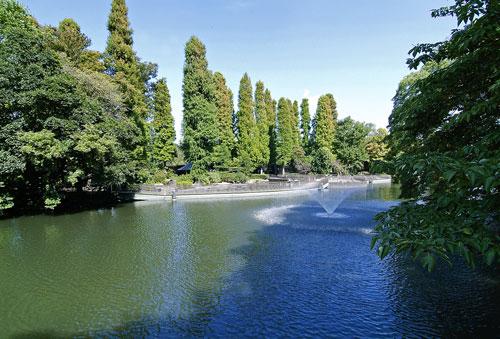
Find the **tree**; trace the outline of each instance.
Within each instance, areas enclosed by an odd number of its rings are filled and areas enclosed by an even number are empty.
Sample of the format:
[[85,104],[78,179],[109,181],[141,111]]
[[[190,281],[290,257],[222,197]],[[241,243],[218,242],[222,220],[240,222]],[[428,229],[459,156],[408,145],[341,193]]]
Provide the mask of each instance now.
[[154,88],[153,105],[153,119],[152,124],[153,132],[153,146],[152,155],[153,161],[163,167],[164,167],[173,160],[176,154],[175,137],[174,119],[171,112],[170,96],[166,81],[167,80],[163,78],[158,80]]
[[269,147],[269,157],[268,170],[275,172],[276,170],[276,134],[277,114],[276,107],[277,105],[275,100],[273,100],[270,90],[266,88],[264,96],[265,98],[266,109],[268,120],[268,125]]
[[387,143],[388,133],[385,128],[380,128],[376,130],[374,128],[369,134],[366,140],[365,145],[366,152],[368,157],[369,166],[370,170],[374,164],[384,161],[389,151],[389,148]]
[[0,0],[0,35],[3,39],[0,45],[0,141],[0,183],[0,209],[14,208],[53,209],[62,202],[66,190],[70,188],[79,190],[85,185],[91,185],[96,189],[112,185],[132,183],[136,178],[137,163],[123,145],[137,145],[140,134],[135,125],[125,116],[122,96],[118,88],[107,75],[75,67],[68,57],[59,58],[54,48],[52,33],[48,34],[50,30],[39,26],[23,8],[13,1]]
[[208,69],[208,63],[206,57],[206,49],[204,45],[197,37],[193,36],[186,42],[183,87],[183,137],[182,146],[186,160],[193,163],[193,169],[207,170],[213,167],[215,163],[214,150],[219,141],[219,137],[216,118],[217,114],[217,108],[215,102],[215,88],[212,74]]
[[338,118],[338,114],[336,104],[336,102],[332,94],[331,93],[327,93],[325,96],[328,98],[330,105],[330,107],[335,128],[336,124]]
[[307,98],[303,98],[301,103],[300,110],[300,115],[301,117],[300,122],[300,126],[302,134],[302,147],[306,150],[308,149],[309,145],[310,124],[311,120],[309,109],[309,103]]
[[215,96],[215,103],[217,110],[217,127],[219,135],[219,143],[216,147],[215,153],[217,158],[216,163],[223,166],[230,166],[232,163],[235,145],[235,137],[232,124],[234,110],[233,101],[233,95],[230,89],[227,87],[225,78],[220,72],[214,72]]
[[128,9],[124,0],[113,0],[108,20],[108,26],[109,34],[105,54],[105,63],[108,74],[112,75],[124,94],[126,104],[129,110],[129,114],[134,117],[139,127],[143,128],[144,120],[148,112],[145,96],[146,89],[141,72],[138,59],[133,49],[133,39],[128,17]]
[[313,150],[312,157],[312,168],[313,172],[321,174],[328,174],[332,173],[332,170],[334,166],[335,158],[329,147],[322,146],[322,147]]
[[252,96],[252,88],[251,81],[247,73],[245,73],[240,81],[238,107],[237,120],[238,156],[240,164],[248,171],[253,171],[258,166],[259,150],[259,132],[257,128],[254,112],[254,104]]
[[500,186],[499,166],[500,162],[500,111],[497,106],[500,101],[499,83],[498,22],[500,7],[498,2],[477,0],[465,1],[457,0],[454,5],[432,11],[433,17],[456,16],[459,29],[455,29],[447,41],[418,45],[411,50],[408,64],[412,70],[423,64],[423,68],[402,82],[394,99],[394,107],[389,120],[391,149],[395,153],[394,164],[395,174],[400,180],[404,202],[379,215],[372,244],[382,259],[392,252],[408,252],[430,270],[435,266],[437,256],[451,263],[453,255],[460,255],[473,267],[478,258],[489,264],[498,264],[500,260],[500,240],[498,231],[500,198],[499,192]]
[[332,105],[329,97],[323,94],[318,100],[316,115],[313,121],[312,144],[315,149],[319,149],[325,147],[331,150],[333,144],[334,136],[334,131],[335,123],[333,119]]
[[300,122],[300,114],[298,102],[295,100],[292,105],[292,125],[294,137],[293,142],[294,140],[294,149],[301,149],[302,151],[301,133],[300,128],[301,123]]
[[256,83],[255,96],[255,114],[258,133],[258,144],[259,151],[257,165],[260,169],[262,173],[264,167],[268,165],[269,161],[270,152],[269,143],[270,139],[269,130],[269,125],[268,108],[267,106],[264,88],[264,84],[261,80]]
[[348,117],[339,122],[336,131],[334,139],[333,146],[337,160],[347,169],[349,173],[355,173],[363,169],[365,161],[369,160],[368,154],[366,150],[366,139],[371,129],[365,123],[354,121],[352,118]]
[[276,164],[282,168],[282,174],[285,174],[285,167],[289,165],[292,159],[293,151],[293,137],[294,139],[292,123],[293,120],[292,115],[292,108],[289,101],[285,98],[281,97],[278,102],[277,120],[276,131]]
[[82,53],[89,47],[91,42],[89,38],[81,32],[80,27],[73,19],[67,18],[61,21],[55,33],[56,37],[53,48],[58,51],[65,53],[70,60],[77,63],[80,59]]

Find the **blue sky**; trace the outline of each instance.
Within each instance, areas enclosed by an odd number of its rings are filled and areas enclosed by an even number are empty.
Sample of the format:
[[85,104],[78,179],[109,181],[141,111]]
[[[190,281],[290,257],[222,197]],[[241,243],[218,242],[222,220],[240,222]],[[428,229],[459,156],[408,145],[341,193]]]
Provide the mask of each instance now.
[[[135,49],[141,59],[159,64],[159,75],[166,77],[171,92],[176,128],[179,135],[182,116],[182,73],[185,43],[191,35],[197,35],[206,45],[210,70],[223,72],[236,98],[240,77],[248,71],[254,85],[257,80],[262,80],[276,99],[283,96],[298,100],[308,96],[314,110],[319,94],[331,92],[337,101],[340,119],[349,115],[358,120],[375,123],[379,127],[385,127],[392,107],[391,100],[400,79],[409,72],[405,64],[408,50],[417,43],[438,41],[447,37],[456,24],[452,18],[434,19],[429,15],[431,9],[449,5],[451,1],[439,0],[237,0],[167,0],[127,0],[130,21],[134,31]],[[107,37],[106,22],[112,0],[20,0],[41,23],[55,25],[64,18],[71,17],[79,23],[83,32],[92,39],[94,49],[104,50]]]

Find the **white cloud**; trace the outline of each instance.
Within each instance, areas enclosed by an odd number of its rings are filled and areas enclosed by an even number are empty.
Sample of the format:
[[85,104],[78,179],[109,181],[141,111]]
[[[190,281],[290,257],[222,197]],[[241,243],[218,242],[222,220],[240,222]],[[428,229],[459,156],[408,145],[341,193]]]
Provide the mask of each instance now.
[[309,89],[304,89],[303,96],[303,98],[307,98],[309,102],[309,106],[311,117],[313,117],[316,113],[317,103],[320,96],[321,95],[312,95]]

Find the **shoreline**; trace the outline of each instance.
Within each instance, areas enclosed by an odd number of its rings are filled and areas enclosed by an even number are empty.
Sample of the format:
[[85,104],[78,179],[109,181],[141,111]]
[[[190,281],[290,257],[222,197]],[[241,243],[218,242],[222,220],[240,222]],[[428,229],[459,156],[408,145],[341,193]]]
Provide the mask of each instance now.
[[[141,191],[134,194],[133,201],[144,201],[179,200],[198,199],[221,198],[235,198],[252,197],[267,196],[287,194],[305,194],[309,191],[317,190],[318,186],[312,187],[310,182],[296,187],[284,188],[277,187],[274,189],[264,189],[260,191],[240,191],[224,192],[210,191],[211,188],[217,188],[217,185],[213,185],[202,187],[200,192],[196,192],[196,188],[181,190],[161,191],[161,194],[155,194],[155,192],[147,192]],[[392,177],[360,181],[354,179],[348,180],[333,178],[328,178],[329,185],[336,186],[371,185],[388,184],[392,183]],[[235,188],[246,184],[223,184],[228,188],[234,187]]]

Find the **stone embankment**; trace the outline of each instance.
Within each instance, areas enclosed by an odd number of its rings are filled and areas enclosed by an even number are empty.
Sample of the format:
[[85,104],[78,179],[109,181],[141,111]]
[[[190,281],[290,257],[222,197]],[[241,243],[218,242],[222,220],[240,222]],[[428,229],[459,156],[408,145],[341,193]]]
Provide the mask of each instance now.
[[387,175],[366,175],[344,176],[334,176],[290,175],[286,177],[272,177],[268,180],[263,180],[242,184],[222,183],[210,185],[194,185],[187,187],[180,187],[170,184],[169,185],[157,184],[152,185],[148,184],[142,184],[134,196],[138,200],[173,199],[192,198],[206,198],[214,196],[227,197],[235,197],[244,195],[248,196],[273,195],[282,193],[299,192],[304,192],[311,189],[317,189],[322,187],[327,183],[330,185],[356,185],[374,183],[391,183],[391,177]]

